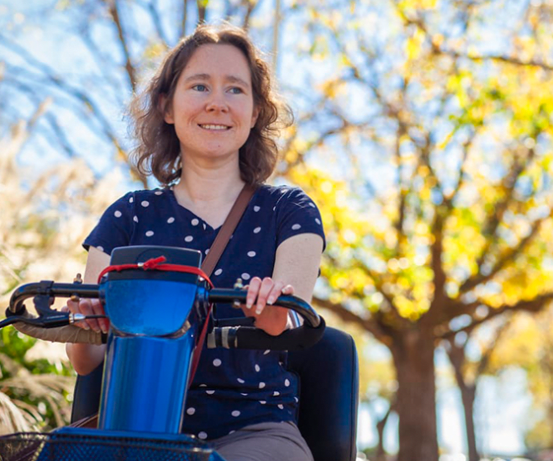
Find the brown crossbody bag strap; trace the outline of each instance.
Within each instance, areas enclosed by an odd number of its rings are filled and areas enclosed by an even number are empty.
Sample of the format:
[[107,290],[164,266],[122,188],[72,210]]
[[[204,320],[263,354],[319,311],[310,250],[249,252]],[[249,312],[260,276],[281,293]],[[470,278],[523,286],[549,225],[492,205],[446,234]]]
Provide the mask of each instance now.
[[210,277],[227,245],[232,235],[243,215],[251,198],[257,189],[256,186],[245,185],[241,191],[221,228],[200,268]]

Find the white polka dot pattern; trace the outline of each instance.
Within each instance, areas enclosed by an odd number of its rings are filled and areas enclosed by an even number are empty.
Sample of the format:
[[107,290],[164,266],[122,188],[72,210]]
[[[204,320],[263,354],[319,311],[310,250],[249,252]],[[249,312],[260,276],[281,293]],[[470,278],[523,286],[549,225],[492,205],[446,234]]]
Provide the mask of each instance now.
[[207,438],[208,436],[208,434],[207,433],[202,431],[198,433],[198,438],[199,438],[203,440]]
[[[260,413],[274,420],[295,412],[295,378],[277,364],[285,358],[285,353],[270,350],[246,351],[218,349],[204,351],[196,377],[198,384],[191,388],[185,412],[185,431],[206,439],[215,439],[226,435]],[[311,199],[297,188],[261,186],[239,225],[212,278],[217,287],[229,287],[240,277],[247,286],[253,277],[263,278],[271,275],[274,264],[274,251],[286,239],[302,233],[316,233],[324,238],[320,214]],[[124,200],[116,202],[102,218],[105,224],[91,235],[87,244],[97,247],[101,244],[108,255],[114,247],[129,244],[123,239],[132,238],[132,244],[143,245],[161,243],[171,246],[196,249],[206,256],[218,230],[206,224],[200,217],[178,204],[172,191],[165,190],[139,191],[125,196]],[[226,312],[241,313],[221,304],[218,315],[222,318],[233,317]],[[213,421],[212,414],[217,414],[218,422]]]

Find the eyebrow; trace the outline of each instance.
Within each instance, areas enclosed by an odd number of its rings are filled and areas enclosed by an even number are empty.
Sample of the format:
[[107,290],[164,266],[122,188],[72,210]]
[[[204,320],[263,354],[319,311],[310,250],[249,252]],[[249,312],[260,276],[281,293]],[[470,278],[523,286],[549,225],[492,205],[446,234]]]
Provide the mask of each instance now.
[[[247,87],[251,86],[246,81],[239,77],[232,75],[225,75],[225,80],[229,82],[234,83],[240,84],[246,87]],[[197,80],[208,81],[212,78],[209,74],[201,73],[200,74],[196,74],[189,76],[191,77],[186,78],[185,82],[187,82]]]

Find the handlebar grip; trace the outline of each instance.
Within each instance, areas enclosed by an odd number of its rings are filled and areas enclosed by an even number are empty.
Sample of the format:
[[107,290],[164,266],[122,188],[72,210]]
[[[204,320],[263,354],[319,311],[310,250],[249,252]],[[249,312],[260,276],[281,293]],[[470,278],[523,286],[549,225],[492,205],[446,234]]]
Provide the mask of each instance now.
[[[273,305],[286,308],[296,312],[304,319],[306,323],[312,327],[317,327],[322,319],[315,310],[305,301],[297,296],[289,295],[282,295],[273,303]],[[207,293],[208,301],[214,303],[231,303],[235,301],[245,304],[247,295],[247,291],[242,290],[214,288]]]
[[[38,339],[56,342],[67,343],[83,343],[99,345],[105,343],[108,335],[97,333],[92,330],[85,330],[73,325],[69,325],[55,328],[44,328],[26,324],[22,322],[17,322],[12,324],[17,330],[24,334]],[[26,312],[21,315],[24,317],[32,317]]]
[[277,350],[299,350],[308,348],[314,345],[321,339],[325,329],[325,322],[321,316],[320,321],[317,327],[312,327],[306,322],[300,327],[288,330],[277,336],[272,336],[257,328],[244,326],[232,327],[216,327],[209,336],[207,343],[207,348],[214,348],[218,347],[242,349],[255,349],[260,350],[264,349]]

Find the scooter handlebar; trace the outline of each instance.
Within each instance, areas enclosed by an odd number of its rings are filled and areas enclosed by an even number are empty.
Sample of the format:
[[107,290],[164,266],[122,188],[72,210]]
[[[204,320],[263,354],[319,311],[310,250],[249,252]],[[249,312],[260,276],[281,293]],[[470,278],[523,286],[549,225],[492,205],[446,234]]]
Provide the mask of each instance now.
[[[48,315],[42,317],[33,317],[27,312],[23,303],[27,299],[41,295],[52,298],[59,297],[71,298],[74,294],[81,298],[99,298],[99,285],[72,283],[56,283],[48,281],[20,286],[12,294],[6,314],[8,318],[0,323],[0,328],[11,324],[19,331],[29,336],[48,341],[78,343],[101,344],[106,342],[107,335],[83,329],[71,324],[75,319],[68,313],[62,313],[47,309]],[[300,327],[288,330],[277,336],[270,335],[252,326],[242,325],[215,327],[208,337],[207,346],[211,348],[217,347],[249,349],[293,350],[306,348],[316,343],[324,332],[325,322],[307,302],[295,296],[280,296],[274,304],[297,312],[304,320],[304,324]],[[229,289],[212,289],[206,293],[206,301],[210,303],[232,303],[236,301],[245,304],[247,292],[243,290]]]

